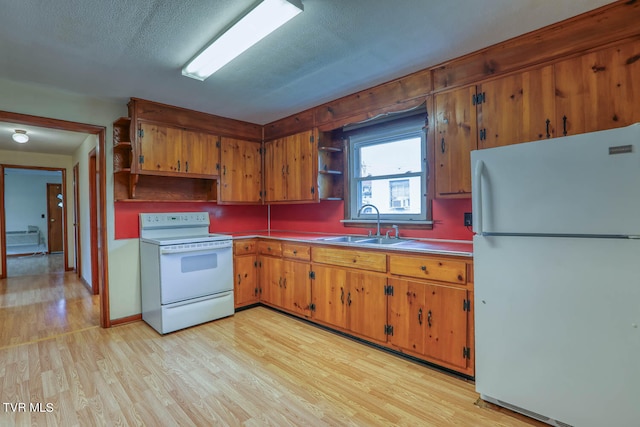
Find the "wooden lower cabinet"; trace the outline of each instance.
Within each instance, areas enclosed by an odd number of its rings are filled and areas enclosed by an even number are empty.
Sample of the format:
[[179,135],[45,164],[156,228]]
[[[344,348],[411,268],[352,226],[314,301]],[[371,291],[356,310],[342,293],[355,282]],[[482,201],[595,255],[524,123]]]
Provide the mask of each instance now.
[[250,255],[236,256],[234,260],[234,302],[236,308],[252,304],[257,303],[259,298],[259,293],[256,270],[257,270],[256,254]]
[[387,307],[385,289],[387,278],[382,275],[341,268],[333,266],[324,266],[316,265],[313,269],[315,276],[312,287],[314,310],[312,315],[313,319],[335,326],[365,337],[384,342],[386,338],[385,328]]
[[[249,244],[243,243],[236,248],[236,290],[237,306],[258,300],[268,305],[372,342],[470,376],[474,376],[473,333],[473,272],[471,262],[466,258],[416,254],[340,248],[323,245],[298,244],[267,239],[255,243],[257,255],[249,256],[244,252],[253,250]],[[251,280],[251,260],[256,258],[258,264],[256,294],[241,288]],[[357,268],[346,267],[355,264]]]
[[389,278],[389,286],[394,290],[389,297],[389,323],[393,328],[393,333],[389,338],[389,342],[399,349],[442,362],[448,367],[466,370],[470,365],[470,340],[473,341],[468,332],[468,317],[471,311],[469,293],[466,289],[430,283],[401,279]]
[[304,262],[289,260],[283,260],[283,284],[282,307],[286,310],[307,316],[311,314],[310,308],[311,300],[311,289],[309,273],[310,271],[310,266],[309,262]]

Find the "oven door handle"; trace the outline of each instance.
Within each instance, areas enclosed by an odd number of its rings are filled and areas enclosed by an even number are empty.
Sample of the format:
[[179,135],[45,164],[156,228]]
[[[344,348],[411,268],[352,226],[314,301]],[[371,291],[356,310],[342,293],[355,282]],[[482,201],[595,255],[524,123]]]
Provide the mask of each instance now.
[[216,252],[224,250],[229,250],[231,247],[231,245],[224,245],[226,246],[204,247],[185,248],[177,249],[171,249],[160,247],[160,255],[167,255],[187,253],[194,252]]

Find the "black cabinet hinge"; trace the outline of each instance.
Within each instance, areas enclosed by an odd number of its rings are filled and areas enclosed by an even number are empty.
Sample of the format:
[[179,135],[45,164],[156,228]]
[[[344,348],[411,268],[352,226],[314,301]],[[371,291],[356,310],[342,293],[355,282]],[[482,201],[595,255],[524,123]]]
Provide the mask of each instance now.
[[139,162],[140,164],[144,163],[144,155],[139,155]]
[[472,103],[473,105],[477,105],[485,102],[486,101],[485,92],[481,92],[483,93],[474,94],[472,97]]
[[315,189],[313,185],[311,188],[311,194],[315,194]]
[[471,301],[469,299],[465,299],[464,301],[463,299],[463,311],[471,311]]
[[463,347],[463,358],[468,359],[472,358],[471,357],[471,352],[469,347]]
[[221,144],[220,140],[219,138],[216,142],[216,147],[219,148],[220,148]]
[[384,295],[388,295],[393,296],[394,294],[394,287],[391,285],[385,285],[384,288]]
[[309,271],[309,278],[311,279],[315,279],[316,277],[315,272],[313,271]]
[[480,129],[479,134],[479,139],[482,141],[487,139],[487,135],[486,128],[484,129]]
[[220,168],[220,164],[218,163],[216,163],[216,170],[218,170],[219,172]]
[[144,130],[141,128],[139,128],[138,131],[138,136],[140,137],[144,137]]
[[313,135],[311,135],[310,138],[310,142],[313,143],[315,139]]
[[254,267],[258,268],[256,267],[258,267],[258,263],[256,260],[254,263]]
[[384,333],[385,335],[389,335],[393,336],[394,332],[394,329],[392,325],[385,324],[384,327]]

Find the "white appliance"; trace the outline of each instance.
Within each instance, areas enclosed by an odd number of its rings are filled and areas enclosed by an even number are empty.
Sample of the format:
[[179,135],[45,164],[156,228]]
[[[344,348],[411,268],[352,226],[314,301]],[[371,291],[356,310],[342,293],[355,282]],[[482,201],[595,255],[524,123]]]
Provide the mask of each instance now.
[[209,217],[207,213],[166,213],[140,214],[140,248],[142,319],[160,333],[163,334],[234,314],[232,242],[231,237],[226,235],[209,234]]
[[475,301],[476,389],[484,399],[557,426],[601,427],[606,426],[631,427],[640,424],[640,123],[624,128],[472,152]]

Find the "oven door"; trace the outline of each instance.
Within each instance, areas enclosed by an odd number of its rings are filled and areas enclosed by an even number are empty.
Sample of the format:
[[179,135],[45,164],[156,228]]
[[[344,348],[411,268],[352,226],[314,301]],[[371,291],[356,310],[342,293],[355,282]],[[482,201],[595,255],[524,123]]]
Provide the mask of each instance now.
[[232,245],[231,240],[188,244],[160,246],[160,253],[161,304],[167,304],[231,290],[233,289],[233,276]]

